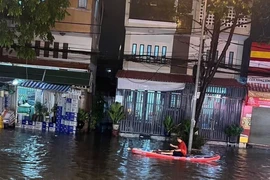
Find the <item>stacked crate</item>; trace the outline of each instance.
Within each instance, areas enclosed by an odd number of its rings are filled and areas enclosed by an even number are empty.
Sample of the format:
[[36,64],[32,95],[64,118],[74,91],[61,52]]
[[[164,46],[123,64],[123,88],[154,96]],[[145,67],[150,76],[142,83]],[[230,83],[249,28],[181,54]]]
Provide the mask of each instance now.
[[56,132],[60,132],[64,131],[64,127],[65,129],[64,124],[65,124],[63,120],[64,120],[65,108],[65,98],[61,97],[59,97],[58,102],[56,117]]
[[71,134],[75,134],[77,125],[77,121],[78,105],[78,101],[79,97],[78,95],[70,94],[69,94],[66,99],[66,108],[65,121],[67,128],[67,129],[66,133]]
[[78,106],[79,102],[78,103],[79,95],[67,94],[64,99],[63,97],[59,98],[58,106],[57,108],[57,112],[56,125],[55,130],[58,132],[69,134],[74,134],[76,133],[77,121]]

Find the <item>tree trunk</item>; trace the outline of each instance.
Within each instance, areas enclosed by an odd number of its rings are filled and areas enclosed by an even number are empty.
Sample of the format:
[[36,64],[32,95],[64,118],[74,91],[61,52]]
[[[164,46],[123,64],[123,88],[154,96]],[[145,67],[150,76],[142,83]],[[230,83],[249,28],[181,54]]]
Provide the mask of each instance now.
[[200,115],[204,100],[206,95],[207,89],[218,69],[219,65],[224,57],[226,56],[226,53],[231,43],[232,38],[235,30],[239,15],[237,12],[233,21],[233,25],[231,27],[227,41],[223,50],[219,58],[217,59],[216,60],[216,55],[218,47],[219,37],[221,32],[220,27],[221,29],[221,19],[219,18],[215,18],[214,28],[213,31],[213,35],[211,39],[211,44],[209,58],[206,62],[206,64],[207,70],[201,86],[200,89],[200,96],[197,103],[196,108],[195,121],[196,119],[195,127],[197,127],[199,120]]
[[199,118],[203,104],[208,86],[211,81],[208,78],[210,74],[216,60],[217,51],[219,39],[221,24],[221,20],[217,18],[217,20],[215,19],[213,34],[211,40],[211,44],[209,56],[207,60],[206,59],[206,64],[207,70],[205,75],[201,84],[200,91],[200,96],[197,102],[196,107],[195,122],[196,120],[195,127],[197,127],[199,120]]

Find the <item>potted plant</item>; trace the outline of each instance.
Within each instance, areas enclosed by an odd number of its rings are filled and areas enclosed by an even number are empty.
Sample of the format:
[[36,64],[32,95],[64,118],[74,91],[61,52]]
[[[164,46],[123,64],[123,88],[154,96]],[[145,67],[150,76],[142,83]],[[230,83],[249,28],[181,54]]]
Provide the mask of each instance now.
[[171,116],[167,116],[163,122],[164,126],[164,136],[166,137],[170,137],[171,135],[171,131],[172,131],[174,127],[173,118],[172,120]]
[[104,106],[105,108],[106,102],[101,94],[97,94],[94,98],[93,100],[93,104],[91,113],[91,117],[89,126],[90,130],[91,131],[95,130],[98,126],[99,127],[102,122],[103,119],[105,115],[104,111],[105,112],[106,112]]
[[109,110],[108,113],[111,119],[113,124],[112,127],[113,125],[113,130],[115,131],[119,131],[119,122],[125,118],[124,109],[124,108],[120,103],[116,102],[111,105]]
[[79,130],[84,130],[82,129],[88,128],[89,118],[89,113],[82,109],[79,109],[78,114],[78,124],[77,126]]
[[44,121],[48,122],[49,120],[49,114],[47,106],[44,104],[42,106],[43,122]]
[[42,122],[43,122],[44,117],[43,116],[42,112],[43,108],[43,106],[41,102],[36,102],[35,107],[35,115],[33,115],[33,121]]
[[234,143],[235,143],[235,139],[240,136],[243,131],[243,127],[240,127],[242,126],[236,124],[232,124],[232,125],[227,126],[224,131],[224,132],[227,136],[227,143],[231,143],[232,142],[232,138],[234,139]]
[[55,104],[51,110],[52,119],[52,123],[56,123],[56,118],[57,108],[57,104]]

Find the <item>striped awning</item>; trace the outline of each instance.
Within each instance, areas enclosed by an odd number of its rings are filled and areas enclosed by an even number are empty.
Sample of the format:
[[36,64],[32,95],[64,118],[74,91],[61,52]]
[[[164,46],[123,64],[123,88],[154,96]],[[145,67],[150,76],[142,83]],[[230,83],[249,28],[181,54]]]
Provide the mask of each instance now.
[[59,92],[66,92],[70,90],[71,86],[66,85],[62,85],[50,84],[42,82],[29,81],[25,81],[21,83],[20,82],[19,86],[24,87],[39,89],[44,90]]

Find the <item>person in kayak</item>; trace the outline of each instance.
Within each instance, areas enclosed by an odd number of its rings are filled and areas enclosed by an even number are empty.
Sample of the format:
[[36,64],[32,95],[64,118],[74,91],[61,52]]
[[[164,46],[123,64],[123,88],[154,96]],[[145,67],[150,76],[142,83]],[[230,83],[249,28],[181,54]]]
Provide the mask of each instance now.
[[181,137],[177,137],[177,140],[179,144],[177,145],[170,144],[171,147],[176,149],[174,150],[164,151],[158,150],[161,154],[168,155],[183,157],[185,157],[187,154],[187,147],[185,143],[182,139]]

